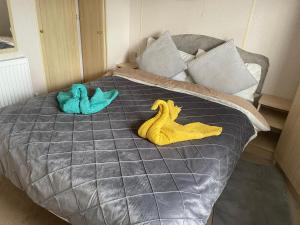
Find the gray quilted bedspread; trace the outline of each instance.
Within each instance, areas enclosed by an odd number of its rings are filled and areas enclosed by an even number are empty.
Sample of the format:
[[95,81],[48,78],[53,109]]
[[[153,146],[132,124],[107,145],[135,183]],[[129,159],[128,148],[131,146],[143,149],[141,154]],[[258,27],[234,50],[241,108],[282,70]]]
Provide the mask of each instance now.
[[[55,93],[30,99],[26,102],[0,109],[0,171],[16,185],[25,191],[33,201],[75,225],[142,225],[205,225],[215,202],[221,193],[234,169],[236,164],[245,145],[255,132],[253,127],[245,115],[234,109],[196,97],[140,84],[118,77],[107,77],[87,84],[91,88],[99,87],[106,91],[116,87],[121,94],[107,109],[92,115],[82,115],[64,114],[58,110]],[[224,127],[222,135],[199,140],[188,141],[161,147],[155,145],[137,136],[137,127],[155,114],[149,109],[156,99],[173,99],[177,105],[182,106],[182,111],[177,121],[183,124],[196,121]]]

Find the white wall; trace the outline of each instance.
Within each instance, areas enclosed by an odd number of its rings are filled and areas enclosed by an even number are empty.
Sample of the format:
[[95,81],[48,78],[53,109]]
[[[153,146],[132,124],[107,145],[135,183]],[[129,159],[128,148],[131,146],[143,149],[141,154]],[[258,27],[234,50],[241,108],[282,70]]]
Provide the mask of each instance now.
[[112,68],[114,65],[125,61],[127,55],[129,43],[130,22],[129,18],[130,6],[129,2],[132,0],[106,0],[106,21],[107,41],[106,39],[107,45],[107,64],[108,68]]
[[229,0],[225,1],[215,0],[206,1],[202,0],[163,0],[131,0],[131,38],[130,42],[131,50],[134,50],[134,45],[149,36],[155,34],[168,30],[173,34],[192,33],[199,33],[213,36],[221,38],[234,38],[238,45],[242,44],[247,27],[249,16],[251,12],[252,0]]
[[47,91],[44,68],[43,64],[41,47],[39,33],[36,11],[35,4],[35,0],[10,0],[14,27],[16,36],[17,44],[17,51],[10,53],[0,53],[0,59],[6,59],[18,57],[23,56],[27,57],[29,60],[33,86],[35,93],[43,93]]
[[262,0],[257,1],[256,8],[253,14],[253,20],[250,28],[247,42],[245,48],[255,52],[261,53],[269,57],[271,66],[265,83],[264,90],[265,92],[288,98],[293,98],[300,80],[300,46],[299,42],[300,38],[300,0],[294,0],[276,1],[272,0]]
[[292,98],[295,92],[297,86],[300,81],[300,52],[299,48],[300,30],[300,0],[287,0],[283,1],[271,0],[195,0],[130,0],[130,38],[129,43],[130,59],[132,59],[143,49],[143,45],[146,37],[168,30],[173,34],[189,33],[202,34],[208,35],[223,39],[234,39],[236,44],[246,50],[266,55],[270,60],[271,65],[264,87],[263,92],[273,94],[287,98]]

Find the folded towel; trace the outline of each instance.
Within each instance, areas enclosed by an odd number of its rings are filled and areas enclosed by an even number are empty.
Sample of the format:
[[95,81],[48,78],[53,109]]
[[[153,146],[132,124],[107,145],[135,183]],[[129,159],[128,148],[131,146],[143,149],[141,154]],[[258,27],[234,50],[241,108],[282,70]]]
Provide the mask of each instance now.
[[153,143],[159,145],[164,145],[171,144],[177,142],[203,138],[211,136],[216,136],[220,135],[222,131],[222,127],[211,126],[198,122],[182,125],[175,122],[182,108],[175,106],[173,101],[169,100],[166,102],[162,100],[156,100],[151,109],[155,110],[159,109],[158,113],[154,117],[143,123],[140,127],[138,131],[139,136],[147,139]]
[[118,95],[118,91],[114,89],[107,92],[102,92],[101,88],[96,88],[94,95],[89,99],[87,88],[82,84],[73,84],[71,88],[68,92],[58,92],[57,99],[61,110],[66,113],[75,113],[90,114],[95,113],[100,111],[110,104]]

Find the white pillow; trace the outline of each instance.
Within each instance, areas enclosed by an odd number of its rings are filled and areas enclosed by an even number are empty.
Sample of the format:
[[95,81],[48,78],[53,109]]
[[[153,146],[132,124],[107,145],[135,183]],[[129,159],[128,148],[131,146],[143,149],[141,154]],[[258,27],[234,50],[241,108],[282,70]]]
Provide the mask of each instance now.
[[205,52],[207,51],[201,50],[203,49],[198,49],[197,53],[196,54],[196,58],[201,56],[207,53]]
[[[200,49],[199,48],[195,56],[190,54],[179,50],[180,54],[182,58],[187,64],[196,58],[206,53],[204,50]],[[195,83],[192,78],[188,73],[184,71],[184,72],[181,73],[173,77],[172,78],[172,79],[177,80],[183,81],[189,83]],[[185,77],[184,75],[185,73]]]
[[199,57],[192,61],[188,65],[188,71],[191,76],[196,83],[201,84],[207,87],[226,93],[231,94],[235,94],[241,91],[251,87],[257,84],[257,82],[247,69],[236,48],[232,40],[224,43],[211,50],[207,53]]
[[187,75],[185,71],[183,71],[178,74],[172,77],[171,78],[171,79],[179,81],[186,81],[187,77]]
[[[189,75],[188,75],[186,71],[182,71],[182,72],[172,77],[171,78],[171,79],[180,81],[189,82],[191,79]],[[195,59],[195,55],[192,55],[188,53],[178,50],[181,57],[186,64],[186,66],[187,66],[189,62]]]
[[146,48],[147,48],[154,42],[157,40],[152,37],[150,37],[147,39]]
[[188,53],[178,50],[181,57],[186,64],[195,59],[195,55],[192,55]]
[[241,91],[233,95],[241,97],[249,101],[253,102],[254,100],[254,95],[259,83],[260,79],[261,79],[261,75],[262,69],[260,65],[259,64],[249,63],[245,63],[246,66],[249,71],[256,80],[258,83],[255,85],[247,89]]

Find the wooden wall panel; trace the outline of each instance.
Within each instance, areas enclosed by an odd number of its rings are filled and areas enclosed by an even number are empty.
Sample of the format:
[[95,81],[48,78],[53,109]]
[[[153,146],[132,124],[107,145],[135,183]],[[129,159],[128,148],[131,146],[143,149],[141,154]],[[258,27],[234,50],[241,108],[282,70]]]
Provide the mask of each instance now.
[[276,160],[285,173],[288,178],[293,185],[299,195],[300,195],[300,85],[295,97],[283,131],[279,140],[275,154]]

